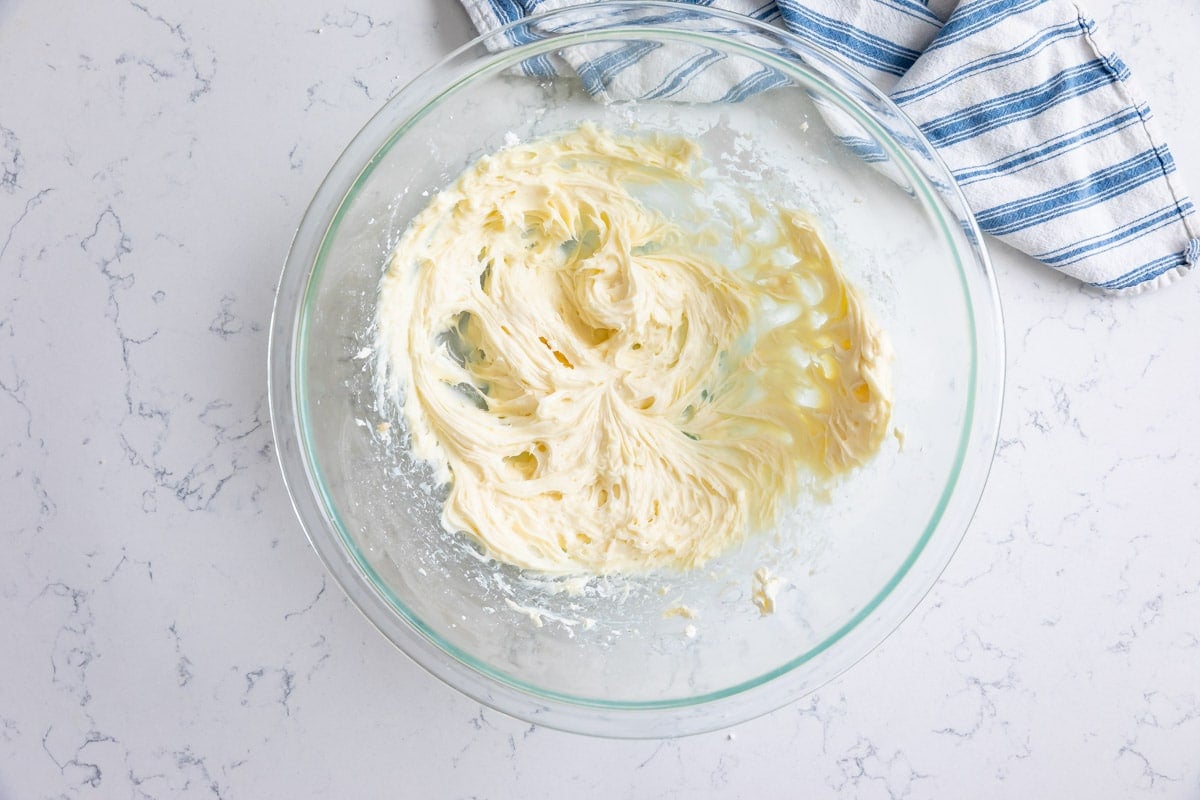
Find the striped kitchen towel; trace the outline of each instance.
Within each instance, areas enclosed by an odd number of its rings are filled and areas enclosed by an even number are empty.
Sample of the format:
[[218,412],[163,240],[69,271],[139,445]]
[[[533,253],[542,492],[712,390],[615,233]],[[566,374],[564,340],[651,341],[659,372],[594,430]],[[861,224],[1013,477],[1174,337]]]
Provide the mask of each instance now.
[[[1097,42],[1095,23],[1067,0],[680,0],[739,13],[782,26],[842,57],[893,99],[922,130],[954,174],[982,229],[1046,264],[1102,290],[1135,293],[1185,275],[1200,258],[1200,228],[1167,147],[1159,140],[1148,105],[1132,90],[1126,65]],[[661,52],[616,44],[571,64],[591,91],[648,99],[731,101],[771,88],[770,75],[728,75],[737,66],[717,58],[685,65],[673,63]],[[477,28],[485,35],[531,14],[579,4],[582,0],[461,0]],[[545,58],[537,69],[549,71],[563,68]]]

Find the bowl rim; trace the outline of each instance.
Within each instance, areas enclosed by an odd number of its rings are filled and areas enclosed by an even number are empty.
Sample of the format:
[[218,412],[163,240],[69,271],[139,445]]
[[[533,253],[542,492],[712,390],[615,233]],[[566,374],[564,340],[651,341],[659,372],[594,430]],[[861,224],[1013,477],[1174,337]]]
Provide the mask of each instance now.
[[[966,532],[979,501],[997,443],[1003,397],[1004,339],[999,297],[988,255],[967,203],[937,153],[900,109],[839,57],[790,32],[738,14],[673,3],[613,1],[559,9],[520,19],[456,48],[388,98],[345,148],[315,193],[294,236],[279,282],[269,333],[268,389],[271,423],[285,486],[309,542],[352,602],[391,643],[440,680],[484,704],[527,721],[579,732],[623,738],[698,733],[759,716],[809,693],[845,671],[885,640],[917,606],[936,582]],[[808,651],[751,679],[702,695],[656,701],[614,701],[574,696],[538,688],[480,662],[437,635],[390,592],[348,534],[321,476],[321,466],[306,437],[305,354],[310,292],[321,274],[329,241],[346,210],[382,155],[438,101],[480,76],[502,70],[536,54],[607,34],[625,38],[651,35],[740,49],[806,83],[816,83],[872,132],[912,184],[955,255],[964,294],[972,342],[967,405],[955,463],[928,524],[892,578],[848,621]],[[421,83],[495,37],[505,38],[514,29],[589,14],[602,16],[608,21],[487,54],[456,80],[411,102],[414,109],[380,141],[367,135],[390,107],[418,91]],[[775,38],[801,59],[802,63],[713,34],[670,27],[671,19],[644,24],[611,24],[615,15],[652,12],[703,20],[723,20]],[[921,154],[948,180],[938,189],[891,132],[878,124],[839,83],[843,81],[885,106],[927,152]],[[838,646],[844,653],[821,673],[783,687],[780,679]],[[954,500],[962,523],[954,535],[943,534],[937,552],[928,547]],[[890,603],[883,626],[862,642],[862,623]],[[977,313],[994,320],[993,337],[987,338]],[[965,466],[973,468],[968,491],[962,490]],[[914,584],[913,568],[919,560],[927,566]],[[989,374],[981,374],[981,357],[992,365]],[[814,61],[834,72],[811,72]],[[942,209],[952,199],[958,208]]]

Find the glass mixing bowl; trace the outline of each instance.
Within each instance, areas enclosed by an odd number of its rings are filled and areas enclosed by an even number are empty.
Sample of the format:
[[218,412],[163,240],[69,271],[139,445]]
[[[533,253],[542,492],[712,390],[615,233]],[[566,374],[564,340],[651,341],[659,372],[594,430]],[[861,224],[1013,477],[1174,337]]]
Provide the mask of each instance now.
[[[672,4],[612,3],[533,17],[462,47],[396,94],[347,146],[303,217],[282,275],[270,334],[270,399],[273,428],[285,480],[310,542],[348,595],[386,637],[435,676],[489,706],[539,724],[593,734],[638,737],[672,736],[714,729],[778,708],[833,678],[883,640],[930,589],[965,532],[981,493],[996,442],[1003,372],[1002,330],[996,290],[978,230],[951,177],[916,128],[889,101],[837,59],[795,36],[742,17]],[[373,391],[373,320],[377,286],[390,252],[414,215],[471,162],[511,141],[562,131],[587,120],[618,130],[664,130],[696,136],[710,161],[769,198],[815,214],[849,278],[859,286],[893,342],[896,433],[872,462],[839,484],[828,499],[805,499],[778,524],[696,571],[573,581],[540,578],[484,559],[465,536],[439,526],[441,494],[426,466],[408,456],[401,423],[380,413]],[[763,565],[781,580],[775,614],[763,617],[752,602],[752,573]],[[676,78],[696,64],[714,65],[699,84]],[[639,65],[613,76],[618,63]]]

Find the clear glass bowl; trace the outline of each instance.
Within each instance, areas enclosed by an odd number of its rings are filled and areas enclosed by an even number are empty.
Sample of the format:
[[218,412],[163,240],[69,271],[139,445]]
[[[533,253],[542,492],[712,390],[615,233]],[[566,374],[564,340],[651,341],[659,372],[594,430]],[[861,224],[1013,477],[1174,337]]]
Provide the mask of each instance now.
[[[284,477],[308,538],[346,593],[386,637],[435,676],[489,706],[541,725],[610,736],[659,737],[711,730],[773,710],[829,681],[883,640],[930,589],[961,539],[977,505],[995,447],[1003,377],[1002,326],[995,286],[977,227],[947,170],[903,113],[834,57],[783,31],[732,15],[670,4],[612,3],[549,13],[463,46],[395,95],[352,141],[333,167],[304,216],[282,274],[271,331],[270,385],[272,421]],[[471,162],[515,136],[525,139],[570,128],[586,119],[617,130],[658,129],[696,135],[710,158],[784,203],[808,209],[821,220],[832,248],[881,320],[896,350],[894,423],[899,431],[873,462],[840,485],[829,502],[804,502],[779,525],[695,572],[592,581],[586,588],[544,580],[483,560],[464,536],[439,527],[440,498],[427,469],[407,456],[401,430],[382,434],[372,384],[372,322],[377,286],[389,254],[412,217]],[[701,62],[718,64],[701,85],[639,101],[655,71]],[[763,565],[782,578],[776,614],[761,617],[751,600],[751,573]],[[626,57],[643,59],[644,69],[609,80],[602,68]],[[663,613],[682,604],[696,612],[693,620]],[[705,102],[723,95],[749,95],[737,102]]]

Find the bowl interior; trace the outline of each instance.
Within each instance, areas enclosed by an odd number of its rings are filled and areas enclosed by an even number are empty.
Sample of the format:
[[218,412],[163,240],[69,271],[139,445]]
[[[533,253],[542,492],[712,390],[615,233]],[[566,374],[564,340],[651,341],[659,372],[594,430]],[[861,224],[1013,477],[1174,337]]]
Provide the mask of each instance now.
[[[466,49],[390,102],[343,156],[344,185],[329,180],[306,218],[314,247],[291,255],[309,275],[298,294],[291,354],[299,454],[322,517],[305,521],[312,538],[335,546],[353,576],[347,589],[383,630],[406,649],[424,648],[453,674],[475,673],[539,706],[556,703],[611,710],[681,708],[732,697],[788,673],[793,695],[826,680],[883,638],[929,587],[965,528],[982,482],[978,461],[994,442],[993,384],[1000,333],[982,254],[950,181],[896,110],[835,64],[810,50],[801,61],[778,54],[795,43],[750,25],[733,36],[702,14],[703,25],[665,23],[642,14],[612,28],[567,16],[516,50],[488,53],[482,44]],[[440,529],[441,492],[427,468],[407,455],[403,424],[373,394],[373,319],[377,286],[389,255],[411,218],[470,163],[516,136],[523,140],[563,131],[587,120],[618,131],[662,130],[694,136],[709,160],[740,181],[752,181],[778,204],[810,211],[820,220],[832,249],[887,331],[894,350],[894,435],[870,464],[848,478],[826,498],[804,498],[775,530],[754,536],[699,571],[579,581],[544,579],[484,560],[465,536]],[[771,88],[733,103],[634,99],[645,87],[588,82],[588,68],[605,55],[640,48],[676,65],[717,57],[729,66],[705,91],[734,90],[754,74],[769,75]],[[763,565],[782,580],[774,615],[761,616],[751,600],[752,572]],[[668,613],[681,605],[693,611],[692,619]],[[989,411],[979,412],[981,386]],[[966,464],[971,486],[960,486]]]

